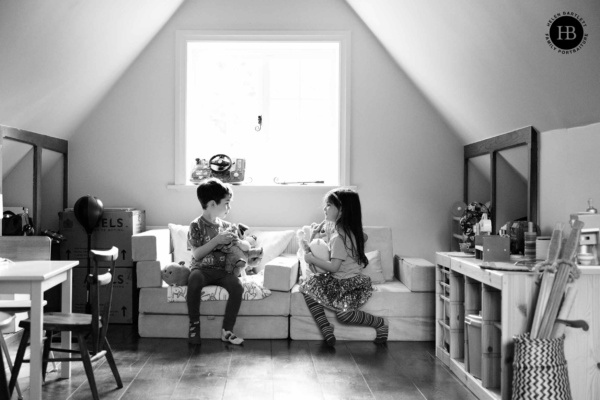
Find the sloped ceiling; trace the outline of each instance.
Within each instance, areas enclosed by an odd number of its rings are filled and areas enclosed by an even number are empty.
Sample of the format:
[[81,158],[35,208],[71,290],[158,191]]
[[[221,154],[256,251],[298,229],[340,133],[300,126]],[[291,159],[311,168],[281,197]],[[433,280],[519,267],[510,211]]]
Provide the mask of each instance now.
[[[553,129],[583,126],[600,121],[600,4],[599,0],[493,1],[457,0],[346,0],[398,63],[467,144],[522,127],[532,125],[542,132]],[[588,40],[576,54],[559,54],[545,42],[549,19],[564,12],[576,12],[585,21],[584,32],[588,34]]]
[[[0,4],[0,124],[6,125],[65,139],[76,133],[77,127],[179,7],[184,0],[68,0],[62,1],[28,0],[24,1],[2,0]],[[3,178],[8,175],[29,150],[27,146],[20,145],[11,141],[4,141]],[[44,163],[44,168],[50,168],[52,163]]]
[[[600,75],[597,70],[600,57],[600,2],[596,0],[553,0],[530,2],[511,0],[492,2],[469,0],[345,0],[364,21],[391,55],[451,125],[466,144],[532,124],[540,131],[585,125],[600,121]],[[0,5],[0,123],[65,139],[76,133],[77,127],[185,0],[66,0],[58,1],[36,0],[1,0]],[[574,11],[584,18],[589,40],[577,54],[557,54],[546,43],[547,22],[555,13]]]
[[64,0],[58,1],[36,0],[1,0],[0,5],[0,123],[6,125],[67,139],[74,133],[75,129],[178,8],[184,0]]

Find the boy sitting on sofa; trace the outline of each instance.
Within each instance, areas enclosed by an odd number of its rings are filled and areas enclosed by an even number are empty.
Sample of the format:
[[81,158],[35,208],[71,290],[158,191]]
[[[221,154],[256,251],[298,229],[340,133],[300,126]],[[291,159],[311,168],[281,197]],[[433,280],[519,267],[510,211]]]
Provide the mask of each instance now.
[[[189,329],[188,342],[192,344],[200,344],[200,301],[202,288],[209,285],[216,285],[225,288],[229,294],[226,307],[222,328],[221,340],[227,342],[238,345],[242,343],[243,339],[236,336],[233,331],[241,303],[244,289],[238,277],[225,270],[227,254],[221,251],[222,247],[239,240],[237,235],[228,229],[232,224],[222,220],[229,212],[233,194],[231,186],[215,178],[211,178],[200,183],[197,188],[197,196],[203,210],[202,215],[191,222],[188,237],[188,246],[192,249],[191,271],[188,281],[187,303],[190,324]],[[245,269],[245,260],[240,260],[236,266]]]

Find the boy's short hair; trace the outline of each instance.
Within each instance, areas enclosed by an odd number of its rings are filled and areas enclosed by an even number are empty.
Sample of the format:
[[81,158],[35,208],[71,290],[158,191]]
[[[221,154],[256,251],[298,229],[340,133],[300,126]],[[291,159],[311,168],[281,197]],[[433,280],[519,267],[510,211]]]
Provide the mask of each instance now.
[[233,194],[232,189],[230,184],[224,183],[220,180],[216,178],[210,178],[198,184],[197,191],[197,196],[200,203],[203,209],[207,208],[209,202],[213,200],[218,204],[223,199],[227,196]]

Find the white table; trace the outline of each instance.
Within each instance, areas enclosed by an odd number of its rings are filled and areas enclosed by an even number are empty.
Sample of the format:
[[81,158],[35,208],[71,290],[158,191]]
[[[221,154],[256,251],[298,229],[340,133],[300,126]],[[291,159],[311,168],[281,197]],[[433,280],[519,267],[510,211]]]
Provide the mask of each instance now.
[[[80,263],[77,261],[21,261],[8,264],[0,265],[0,294],[31,294],[31,309],[30,313],[31,327],[30,398],[34,400],[42,400],[42,344],[43,332],[42,328],[43,322],[43,292],[62,283],[61,312],[71,312],[72,292],[72,268]],[[61,338],[62,349],[71,349],[71,332],[63,332]],[[61,378],[70,378],[71,371],[70,363],[61,363]]]

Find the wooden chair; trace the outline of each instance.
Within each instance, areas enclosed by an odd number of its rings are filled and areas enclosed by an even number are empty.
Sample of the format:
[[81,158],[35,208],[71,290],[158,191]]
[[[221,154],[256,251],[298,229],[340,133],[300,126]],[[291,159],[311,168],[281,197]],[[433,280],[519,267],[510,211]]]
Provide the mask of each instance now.
[[[24,237],[10,236],[0,236],[0,257],[15,261],[42,260],[51,260],[51,238],[43,236],[28,236]],[[10,327],[14,330],[15,315],[19,313],[26,313],[30,311],[31,307],[31,303],[30,299],[0,299],[0,346],[5,355],[8,368],[12,369],[13,367],[7,345],[2,332]],[[18,383],[14,382],[19,399],[23,398]]]
[[46,236],[0,236],[0,257],[9,259],[13,261],[47,260],[51,260],[51,239]]
[[[106,337],[112,300],[113,282],[113,275],[118,254],[118,248],[114,247],[107,251],[91,250],[91,256],[93,263],[92,273],[86,278],[90,288],[91,314],[75,313],[44,313],[43,328],[46,332],[43,354],[43,375],[45,375],[48,361],[59,361],[63,362],[82,361],[94,400],[99,399],[93,371],[92,363],[105,357],[111,369],[119,389],[123,386],[109,343]],[[63,348],[51,348],[53,332],[71,331],[77,339],[79,349],[68,351],[72,353],[79,354],[80,358],[65,357],[61,358],[49,358],[50,351],[65,353]],[[9,388],[12,393],[22,362],[29,362],[24,357],[30,334],[30,320],[21,321],[20,326],[24,328],[24,332],[17,353]],[[109,263],[109,268],[107,272],[99,274],[99,263]],[[88,348],[88,339],[91,344]]]
[[[13,324],[15,317],[14,313],[4,312],[0,311],[0,346],[2,351],[0,354],[0,360],[4,359],[2,355],[3,352],[6,359],[6,365],[9,371],[12,371],[13,367],[10,356],[9,350],[6,341],[5,342],[3,331]],[[23,398],[21,393],[20,388],[17,383],[16,388],[19,400]],[[5,375],[4,382],[0,382],[0,384],[5,383],[8,389],[8,383]],[[2,372],[5,374],[5,368],[3,363],[2,366]]]
[[7,379],[4,363],[3,357],[0,355],[0,398],[5,399],[10,399],[10,397]]

